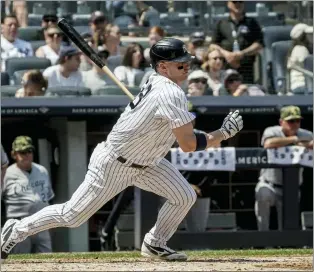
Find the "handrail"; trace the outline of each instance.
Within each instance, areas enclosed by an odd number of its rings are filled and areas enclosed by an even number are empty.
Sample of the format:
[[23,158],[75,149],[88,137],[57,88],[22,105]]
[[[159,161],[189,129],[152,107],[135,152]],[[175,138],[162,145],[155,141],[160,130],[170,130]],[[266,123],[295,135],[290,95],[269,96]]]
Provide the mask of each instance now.
[[298,71],[309,77],[314,78],[314,73],[306,69],[302,68],[302,67],[295,64],[291,64],[293,65],[289,68],[297,71]]

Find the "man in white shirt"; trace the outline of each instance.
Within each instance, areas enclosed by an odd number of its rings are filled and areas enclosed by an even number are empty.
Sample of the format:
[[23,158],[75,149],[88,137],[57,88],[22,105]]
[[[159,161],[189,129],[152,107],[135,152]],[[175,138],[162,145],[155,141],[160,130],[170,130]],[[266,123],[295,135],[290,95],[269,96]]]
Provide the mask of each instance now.
[[[103,72],[101,68],[100,68],[95,64],[93,64],[93,68],[91,70],[83,72],[83,80],[85,87],[89,88],[91,90],[92,94],[97,94],[97,90],[102,88],[108,85],[114,85],[115,83]],[[106,64],[109,53],[106,49],[102,51],[98,52],[98,55],[104,62]]]
[[5,15],[1,20],[2,27],[1,44],[1,60],[2,58],[1,70],[5,72],[5,63],[6,59],[16,57],[22,57],[33,56],[33,50],[30,43],[23,40],[17,38],[18,28],[18,23],[17,19],[15,15]]
[[81,53],[76,47],[68,46],[70,47],[65,47],[61,49],[60,53],[60,57],[58,62],[59,64],[49,67],[42,73],[48,80],[48,87],[66,86],[77,87],[84,87],[82,72],[78,70],[81,62]]

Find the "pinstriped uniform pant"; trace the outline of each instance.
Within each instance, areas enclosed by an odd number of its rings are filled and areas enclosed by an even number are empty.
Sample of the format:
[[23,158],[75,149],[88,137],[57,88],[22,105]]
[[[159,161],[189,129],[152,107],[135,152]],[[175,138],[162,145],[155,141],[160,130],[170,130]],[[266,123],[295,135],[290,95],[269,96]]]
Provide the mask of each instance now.
[[148,243],[154,246],[163,246],[169,240],[196,200],[196,195],[194,190],[179,172],[171,163],[164,159],[156,166],[143,169],[132,168],[123,164],[116,160],[118,155],[114,153],[110,145],[104,142],[96,147],[91,157],[87,172],[83,182],[74,193],[69,201],[62,204],[53,205],[46,207],[33,215],[23,219],[15,226],[13,231],[16,231],[19,243],[29,236],[51,228],[62,227],[77,227],[85,222],[107,202],[123,190],[129,186],[135,186],[148,191],[153,192],[167,199],[167,200],[159,212],[156,224],[146,235],[144,239]]

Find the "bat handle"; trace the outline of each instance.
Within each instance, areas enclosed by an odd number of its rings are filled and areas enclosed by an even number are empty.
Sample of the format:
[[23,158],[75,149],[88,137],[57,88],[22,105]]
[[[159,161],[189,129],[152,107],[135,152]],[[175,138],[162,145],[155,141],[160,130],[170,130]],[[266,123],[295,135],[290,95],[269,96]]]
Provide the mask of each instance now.
[[124,84],[120,82],[117,78],[107,66],[103,66],[102,69],[114,82],[118,85],[131,100],[132,102],[134,99],[134,97],[132,93],[126,88]]

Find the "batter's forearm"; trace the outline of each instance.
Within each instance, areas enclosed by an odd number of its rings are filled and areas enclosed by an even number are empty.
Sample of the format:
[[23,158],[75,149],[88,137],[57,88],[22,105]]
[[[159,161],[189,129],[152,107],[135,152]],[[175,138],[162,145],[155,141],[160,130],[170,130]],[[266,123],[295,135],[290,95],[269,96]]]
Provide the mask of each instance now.
[[224,139],[224,137],[220,130],[215,130],[217,131],[214,131],[210,133],[206,134],[207,138],[207,147],[205,148],[215,147],[221,143]]

